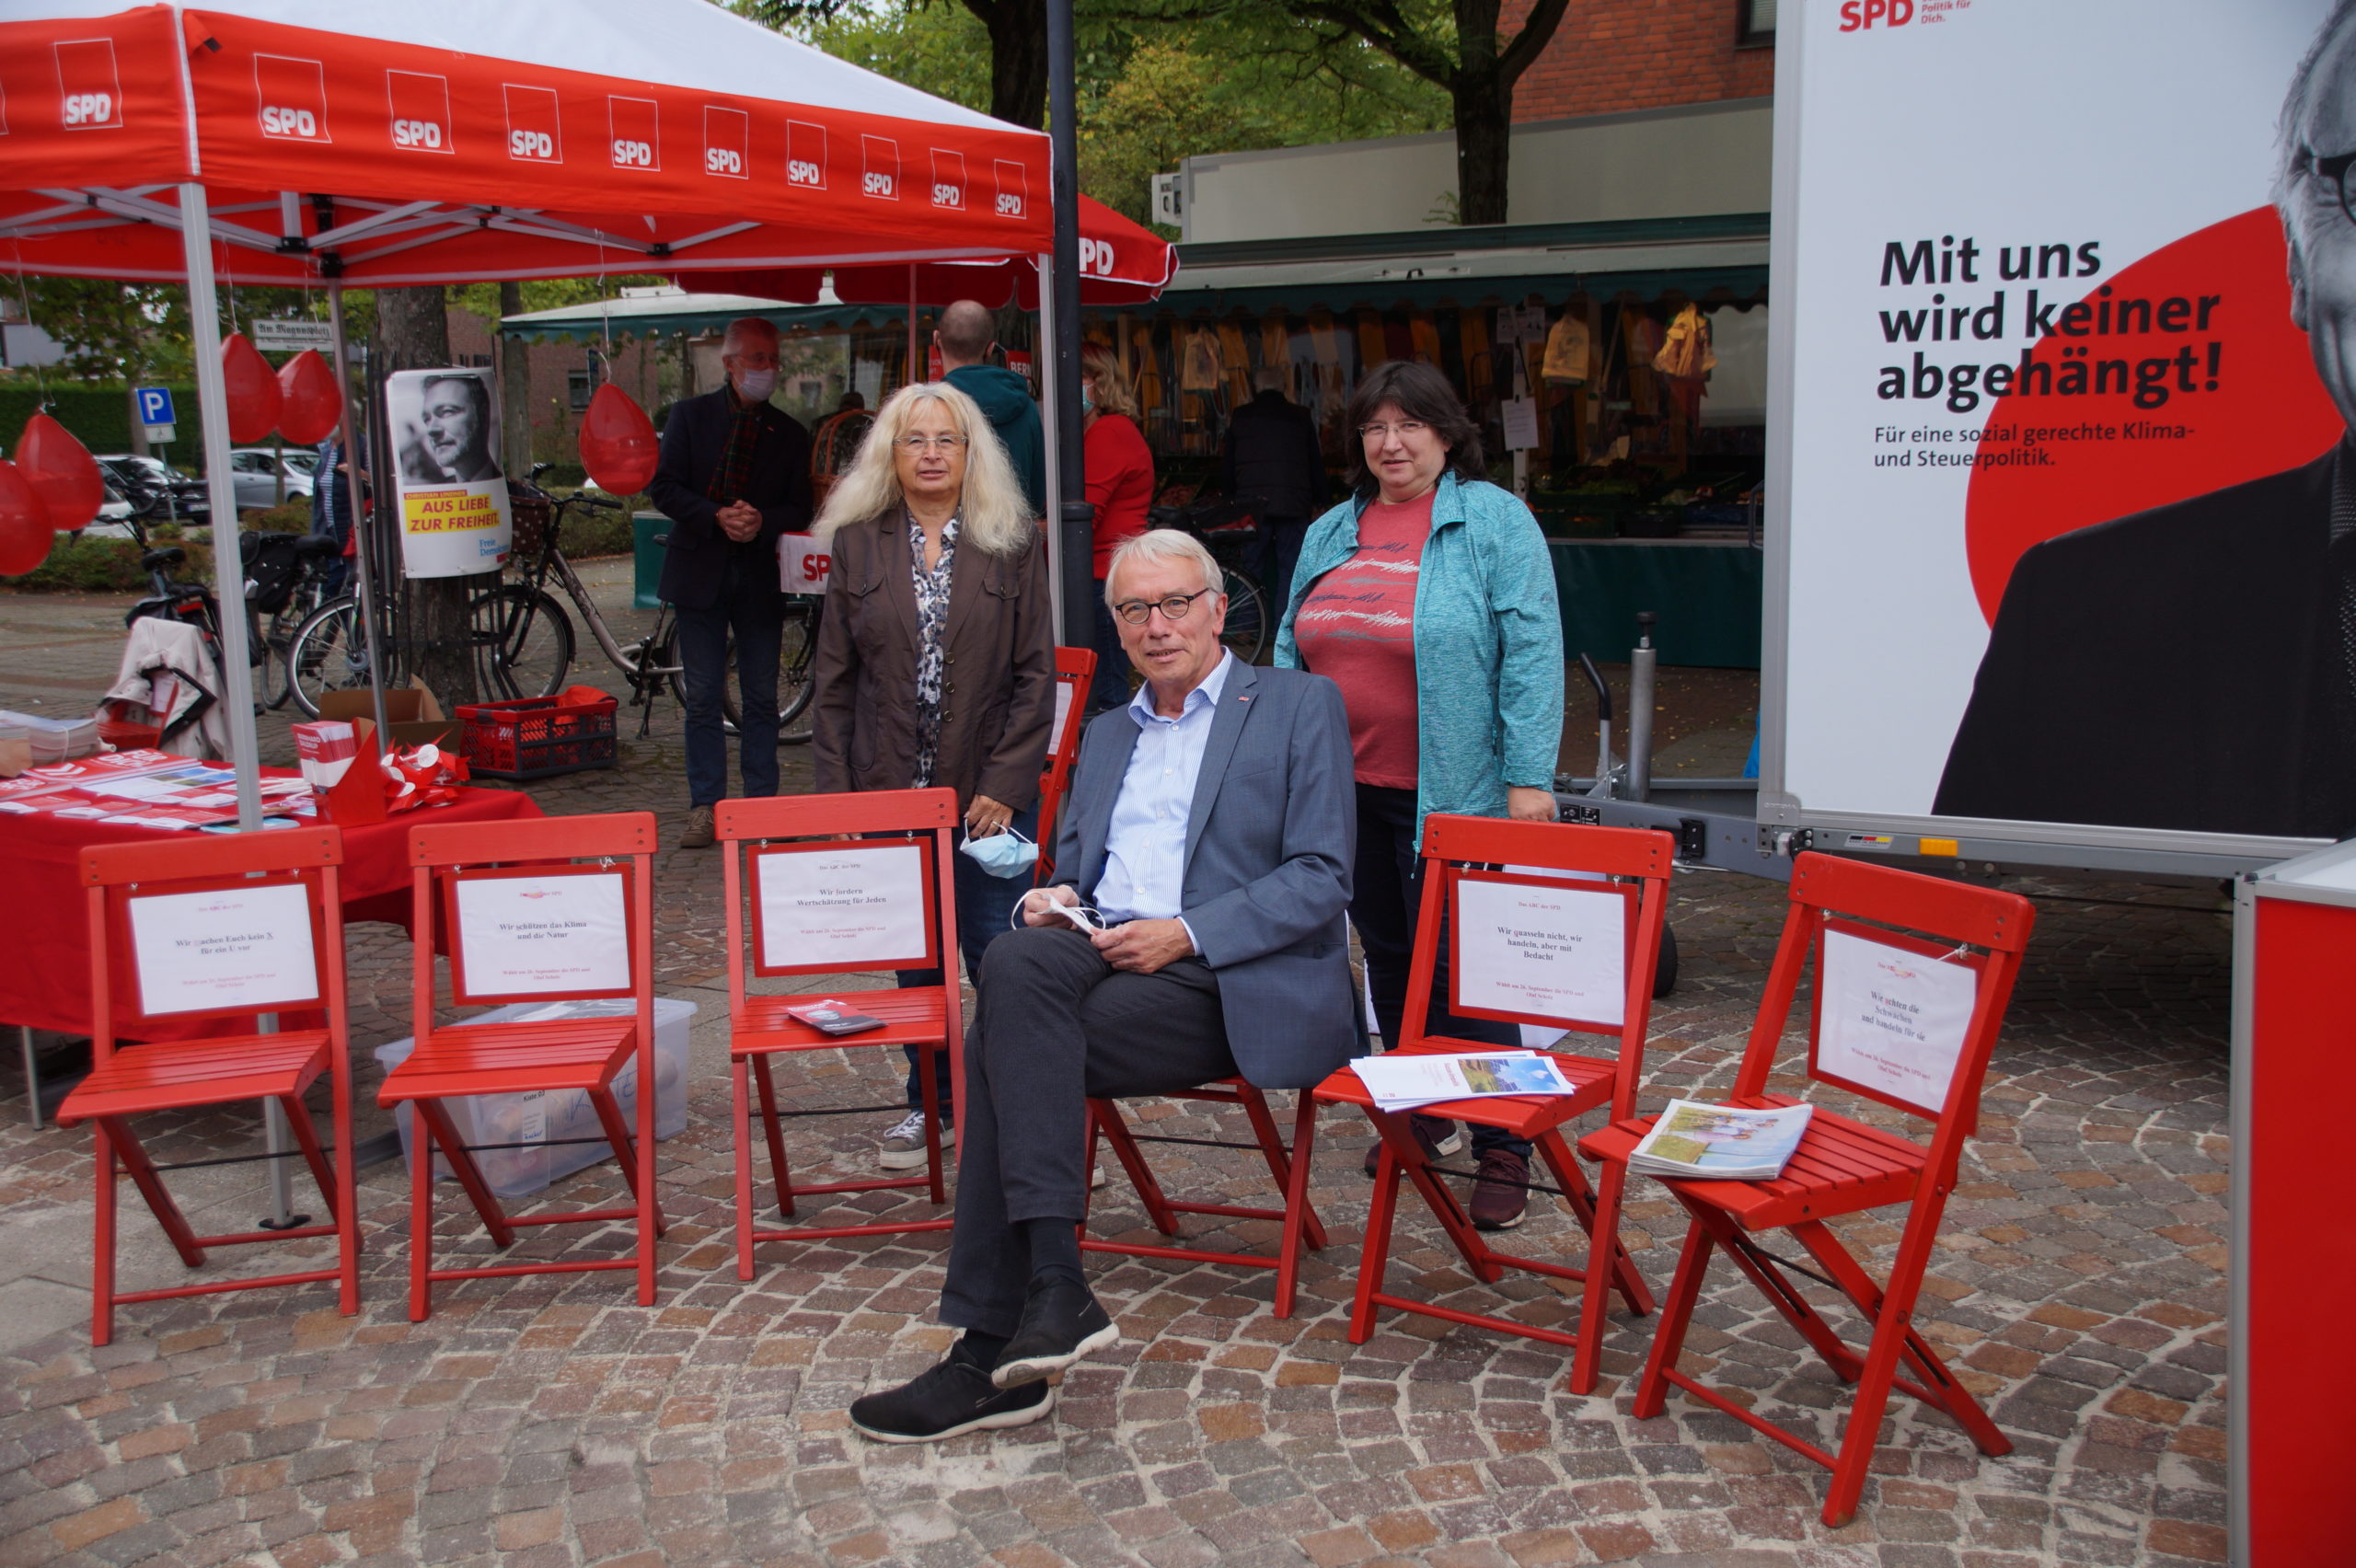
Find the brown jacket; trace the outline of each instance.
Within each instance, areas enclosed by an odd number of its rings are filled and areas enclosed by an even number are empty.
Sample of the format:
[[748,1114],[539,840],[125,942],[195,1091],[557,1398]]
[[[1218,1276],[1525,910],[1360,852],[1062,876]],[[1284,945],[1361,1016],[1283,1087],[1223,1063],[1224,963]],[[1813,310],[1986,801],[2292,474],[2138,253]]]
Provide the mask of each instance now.
[[[1019,811],[1034,803],[1046,755],[1055,703],[1055,663],[1047,570],[1042,537],[1035,530],[1019,559],[992,556],[962,539],[957,553],[946,624],[941,726],[933,785],[954,788],[962,810],[977,792]],[[844,525],[833,536],[830,577],[814,661],[814,762],[818,792],[904,789],[910,785],[916,748],[918,631],[906,513],[896,508],[881,518]]]

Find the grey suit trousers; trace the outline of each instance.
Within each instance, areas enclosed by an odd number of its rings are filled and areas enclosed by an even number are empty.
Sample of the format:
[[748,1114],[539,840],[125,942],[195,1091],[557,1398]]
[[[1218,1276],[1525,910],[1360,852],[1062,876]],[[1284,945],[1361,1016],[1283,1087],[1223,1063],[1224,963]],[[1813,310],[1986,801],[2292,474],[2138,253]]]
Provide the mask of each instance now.
[[941,1315],[946,1324],[1007,1337],[1018,1327],[1030,1274],[1028,1243],[1016,1227],[1036,1218],[1081,1219],[1087,1205],[1086,1099],[1159,1095],[1237,1075],[1226,1038],[1217,975],[1198,957],[1179,961],[1150,975],[1113,970],[1080,932],[1045,926],[1009,932],[990,943],[986,961],[991,984],[980,992],[976,1027],[967,1041],[955,1218]]

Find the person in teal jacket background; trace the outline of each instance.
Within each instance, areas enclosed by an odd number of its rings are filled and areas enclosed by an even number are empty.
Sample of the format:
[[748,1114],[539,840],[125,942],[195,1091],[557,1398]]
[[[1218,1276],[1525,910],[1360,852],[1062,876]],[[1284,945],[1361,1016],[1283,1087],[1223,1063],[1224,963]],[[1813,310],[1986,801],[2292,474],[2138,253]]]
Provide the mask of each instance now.
[[[1387,1046],[1400,1040],[1421,891],[1421,824],[1433,812],[1551,822],[1564,709],[1564,646],[1550,552],[1533,516],[1515,495],[1485,480],[1479,432],[1442,375],[1427,364],[1392,361],[1362,378],[1350,405],[1352,496],[1312,524],[1303,542],[1274,662],[1329,675],[1342,686],[1350,720],[1358,821],[1351,919],[1361,940],[1378,1027]],[[1483,1229],[1510,1229],[1524,1218],[1530,1145],[1489,1128],[1474,1130],[1479,1168],[1470,1212]],[[1516,1026],[1449,1012],[1444,933],[1426,1032],[1484,1043],[1519,1045]],[[1428,1154],[1453,1148],[1453,1124],[1419,1115],[1413,1124]]]

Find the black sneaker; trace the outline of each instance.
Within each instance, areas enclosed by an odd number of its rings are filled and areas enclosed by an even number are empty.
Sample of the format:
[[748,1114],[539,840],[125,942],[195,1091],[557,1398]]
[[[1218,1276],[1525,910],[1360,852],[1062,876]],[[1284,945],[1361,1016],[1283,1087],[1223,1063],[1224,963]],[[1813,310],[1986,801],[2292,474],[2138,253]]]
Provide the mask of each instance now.
[[1085,1284],[1052,1272],[1032,1282],[1017,1332],[1008,1343],[989,1378],[1000,1389],[1012,1389],[1062,1372],[1087,1355],[1117,1343],[1120,1332]]
[[[1428,1162],[1458,1153],[1464,1147],[1461,1130],[1452,1120],[1411,1113],[1410,1127]],[[1364,1173],[1370,1180],[1377,1176],[1382,1143],[1379,1140],[1368,1149],[1364,1161]]]
[[1517,1228],[1525,1221],[1528,1193],[1529,1168],[1526,1159],[1507,1149],[1493,1147],[1482,1153],[1469,1205],[1471,1217],[1476,1228],[1486,1231],[1501,1231]]
[[907,1384],[856,1400],[849,1409],[852,1425],[861,1435],[878,1442],[902,1444],[942,1441],[972,1431],[1012,1428],[1038,1421],[1054,1411],[1057,1387],[1041,1380],[1003,1392],[992,1386],[989,1371],[968,1350],[962,1336],[946,1359]]

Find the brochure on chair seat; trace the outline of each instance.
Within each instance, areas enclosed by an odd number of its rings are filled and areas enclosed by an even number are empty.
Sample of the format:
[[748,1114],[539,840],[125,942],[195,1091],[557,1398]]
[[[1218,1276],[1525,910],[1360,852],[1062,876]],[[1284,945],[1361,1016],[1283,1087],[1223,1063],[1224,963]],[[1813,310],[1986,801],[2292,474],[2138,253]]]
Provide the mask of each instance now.
[[1800,1142],[1814,1109],[1807,1104],[1776,1109],[1741,1109],[1674,1099],[1651,1130],[1632,1151],[1628,1168],[1632,1174],[1669,1178],[1751,1181],[1778,1177]]
[[884,1020],[851,1009],[842,1002],[830,998],[812,1003],[788,1006],[784,1010],[798,1021],[829,1035],[847,1035],[883,1027]]
[[1396,1112],[1452,1101],[1519,1095],[1569,1094],[1576,1090],[1550,1055],[1526,1049],[1455,1055],[1411,1055],[1396,1053],[1354,1059],[1350,1065],[1380,1110]]

